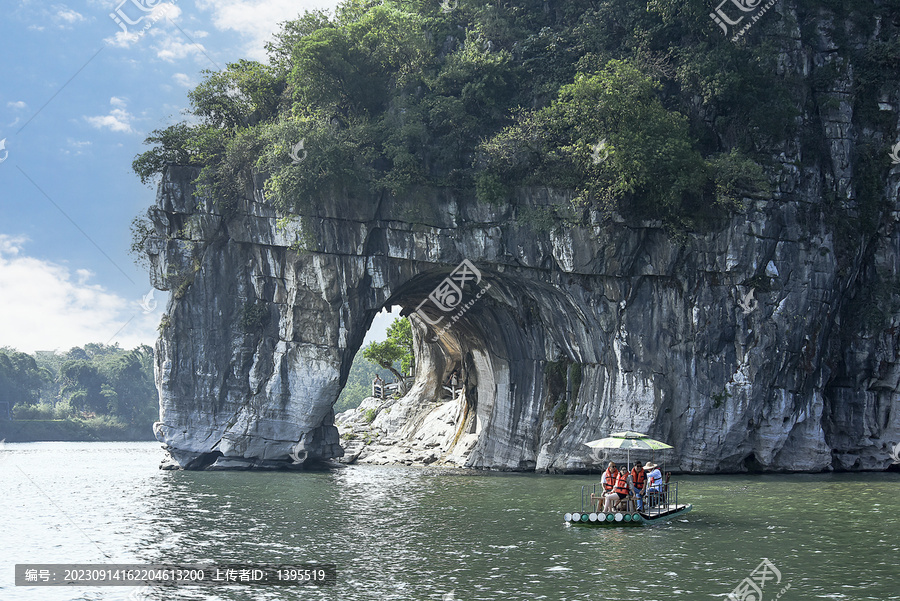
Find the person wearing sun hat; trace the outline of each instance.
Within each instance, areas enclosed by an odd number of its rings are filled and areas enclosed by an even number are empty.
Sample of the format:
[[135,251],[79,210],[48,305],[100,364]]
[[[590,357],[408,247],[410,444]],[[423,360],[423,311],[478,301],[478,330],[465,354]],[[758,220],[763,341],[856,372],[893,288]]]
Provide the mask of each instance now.
[[[661,490],[662,480],[662,475],[658,465],[652,462],[648,462],[644,467],[644,469],[647,473],[647,491],[651,498],[655,495],[658,496]],[[653,504],[651,500],[651,506]]]

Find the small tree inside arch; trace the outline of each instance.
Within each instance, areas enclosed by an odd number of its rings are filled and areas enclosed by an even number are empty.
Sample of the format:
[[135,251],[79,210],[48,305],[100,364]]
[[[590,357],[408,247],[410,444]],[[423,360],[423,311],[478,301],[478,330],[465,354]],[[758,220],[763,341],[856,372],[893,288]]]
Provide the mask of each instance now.
[[[381,367],[389,370],[396,377],[401,395],[409,391],[403,373],[413,373],[414,367],[413,341],[410,321],[406,317],[395,319],[387,329],[387,339],[382,342],[373,342],[363,349],[363,358]],[[403,374],[394,367],[399,363]]]

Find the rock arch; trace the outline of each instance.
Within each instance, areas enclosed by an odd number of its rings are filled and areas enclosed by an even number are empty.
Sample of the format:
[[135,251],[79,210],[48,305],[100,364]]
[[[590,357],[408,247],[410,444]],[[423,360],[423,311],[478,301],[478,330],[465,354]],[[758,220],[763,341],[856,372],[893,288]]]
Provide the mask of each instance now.
[[[548,229],[526,217],[568,200],[547,190],[521,190],[510,205],[492,206],[439,190],[362,201],[339,197],[321,199],[319,213],[282,221],[257,190],[229,211],[193,194],[194,169],[172,166],[166,169],[151,216],[157,230],[147,243],[155,287],[172,291],[156,349],[161,410],[155,434],[169,449],[168,468],[279,468],[342,456],[332,408],[372,319],[385,305],[399,305],[410,315],[466,259],[482,273],[481,284],[464,289],[464,302],[487,289],[434,343],[438,310],[426,306],[416,319],[418,376],[411,395],[424,401],[440,393],[440,379],[455,362],[466,371],[466,400],[459,427],[465,430],[445,452],[454,464],[485,468],[571,470],[588,469],[594,460],[581,443],[619,429],[638,429],[676,444],[675,466],[696,471],[740,471],[747,454],[754,453],[762,469],[829,469],[835,447],[852,454],[864,450],[872,466],[882,449],[840,432],[823,415],[837,397],[865,411],[895,400],[897,387],[832,391],[830,375],[838,358],[828,341],[840,335],[834,328],[815,328],[817,347],[791,320],[797,315],[832,324],[841,307],[835,293],[860,284],[841,279],[825,232],[800,242],[793,233],[799,217],[789,203],[770,203],[718,231],[675,244],[655,224],[568,226],[561,222]],[[757,275],[768,260],[776,260],[783,275],[769,292],[759,292],[756,315],[740,309],[741,284]],[[553,369],[569,374],[577,364],[581,385],[554,396]],[[900,412],[882,413],[875,426],[880,436],[900,431]],[[882,371],[898,373],[892,340],[887,354],[873,342],[870,354],[881,353]],[[883,243],[897,245],[893,230]],[[759,227],[747,232],[747,218]]]

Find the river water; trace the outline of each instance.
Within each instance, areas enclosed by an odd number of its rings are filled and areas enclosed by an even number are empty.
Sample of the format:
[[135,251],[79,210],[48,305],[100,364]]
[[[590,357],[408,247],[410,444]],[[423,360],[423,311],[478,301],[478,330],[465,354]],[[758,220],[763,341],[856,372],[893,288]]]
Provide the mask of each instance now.
[[[695,511],[667,524],[624,529],[593,529],[565,526],[562,515],[580,508],[580,487],[598,477],[478,473],[430,469],[355,466],[323,473],[177,472],[157,470],[161,454],[158,443],[27,443],[5,445],[0,454],[0,601],[61,601],[371,599],[495,600],[509,599],[669,601],[673,599],[726,599],[766,558],[781,577],[769,569],[761,600],[825,599],[876,600],[900,599],[900,473],[871,474],[680,477],[679,500],[693,503]],[[184,587],[152,590],[145,587],[15,587],[14,563],[209,563],[295,564],[305,562],[337,564],[337,585],[330,587]]]

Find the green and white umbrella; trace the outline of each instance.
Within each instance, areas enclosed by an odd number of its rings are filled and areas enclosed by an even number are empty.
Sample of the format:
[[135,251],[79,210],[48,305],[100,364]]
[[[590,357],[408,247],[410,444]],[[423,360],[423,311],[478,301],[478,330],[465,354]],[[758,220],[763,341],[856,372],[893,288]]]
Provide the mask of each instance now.
[[629,431],[612,433],[609,437],[599,439],[584,443],[586,446],[597,449],[625,449],[627,452],[627,462],[630,466],[630,450],[662,450],[674,448],[672,446],[657,440],[652,439],[641,433]]

